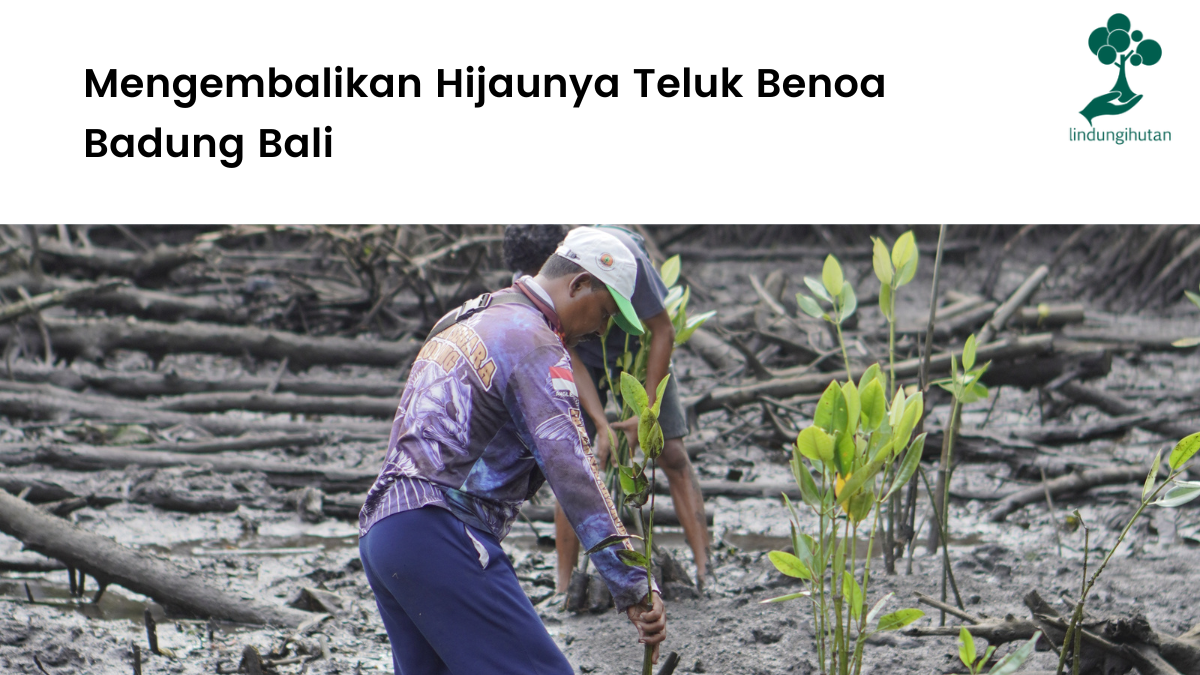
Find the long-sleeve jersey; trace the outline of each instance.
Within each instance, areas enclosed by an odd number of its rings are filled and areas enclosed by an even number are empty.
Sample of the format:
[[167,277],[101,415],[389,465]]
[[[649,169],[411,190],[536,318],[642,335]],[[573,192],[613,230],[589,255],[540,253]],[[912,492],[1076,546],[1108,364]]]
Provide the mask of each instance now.
[[[589,447],[567,351],[540,309],[519,303],[494,304],[446,328],[420,349],[396,412],[383,468],[360,513],[360,537],[385,516],[429,505],[447,508],[463,522],[503,539],[511,529],[521,505],[547,480],[586,550],[610,536],[626,534]],[[646,595],[647,581],[644,569],[626,566],[615,554],[619,548],[632,548],[627,541],[593,554],[591,559],[609,587],[621,611]]]

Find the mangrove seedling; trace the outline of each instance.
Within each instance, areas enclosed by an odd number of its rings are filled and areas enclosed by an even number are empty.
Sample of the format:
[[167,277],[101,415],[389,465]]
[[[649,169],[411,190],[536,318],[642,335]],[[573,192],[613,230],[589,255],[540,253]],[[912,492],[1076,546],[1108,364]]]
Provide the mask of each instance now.
[[816,297],[830,305],[832,309],[827,313],[814,298],[797,292],[796,299],[800,309],[813,318],[824,319],[834,326],[849,380],[853,379],[842,331],[842,325],[857,309],[857,300],[852,286],[845,281],[841,266],[833,255],[828,255],[824,263],[821,281],[806,276],[803,281]]
[[[904,609],[880,616],[890,594],[867,609],[871,559],[881,506],[915,473],[923,451],[925,435],[911,436],[924,408],[920,391],[906,397],[902,389],[888,405],[879,364],[872,364],[858,382],[831,383],[818,401],[812,425],[800,431],[790,464],[803,501],[816,518],[815,537],[803,531],[806,521],[785,494],[784,499],[790,513],[793,553],[772,550],[768,556],[781,573],[805,581],[808,589],[765,601],[776,602],[807,597],[814,616],[817,654],[821,673],[845,675],[861,673],[862,653],[867,639],[874,633],[899,629],[925,615],[918,609]],[[871,519],[866,553],[859,573],[858,545],[861,527]],[[899,459],[901,464],[890,480],[888,470]]]
[[[1130,530],[1147,506],[1152,505],[1165,508],[1174,508],[1200,498],[1200,481],[1180,481],[1179,477],[1184,473],[1187,464],[1200,449],[1200,433],[1194,433],[1179,441],[1168,456],[1169,473],[1162,483],[1157,482],[1161,466],[1162,454],[1161,449],[1155,456],[1142,489],[1139,506],[1124,527],[1113,546],[1108,552],[1100,565],[1082,587],[1080,596],[1065,633],[1056,675],[1062,675],[1068,654],[1073,654],[1073,674],[1078,675],[1080,665],[1081,633],[1077,634],[1088,595]],[[1173,486],[1160,499],[1159,495],[1168,485]]]
[[[951,353],[951,377],[933,382],[952,394],[953,398],[951,413],[943,432],[943,442],[938,470],[936,491],[931,496],[936,516],[933,520],[936,536],[930,538],[931,552],[936,550],[936,545],[940,542],[943,547],[947,547],[950,529],[948,506],[948,488],[952,470],[954,436],[960,421],[961,410],[964,405],[987,398],[989,391],[979,380],[991,364],[988,362],[975,367],[976,339],[973,333],[967,339],[962,352],[962,372],[958,368],[958,362]],[[950,574],[948,552],[943,557],[942,601],[946,602],[946,585]]]
[[[983,655],[977,658],[976,645],[973,637],[966,627],[961,627],[958,642],[959,656],[960,660],[968,670],[971,675],[980,675],[996,650],[996,646],[989,646]],[[988,671],[987,675],[1012,675],[1020,668],[1033,652],[1041,635],[1040,630],[1029,640],[1000,660]]]

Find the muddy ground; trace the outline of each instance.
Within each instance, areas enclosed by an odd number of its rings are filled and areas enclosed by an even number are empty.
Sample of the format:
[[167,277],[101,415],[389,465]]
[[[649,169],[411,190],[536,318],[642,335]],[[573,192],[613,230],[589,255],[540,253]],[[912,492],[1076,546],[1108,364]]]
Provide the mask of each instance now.
[[[185,514],[127,501],[71,513],[80,526],[206,574],[242,596],[283,603],[301,601],[301,587],[336,593],[334,616],[293,641],[283,658],[319,654],[327,640],[328,657],[276,667],[278,673],[392,672],[389,645],[360,565],[354,523],[331,518],[309,523],[287,506],[287,492],[268,486],[260,474],[218,475],[195,469],[72,472],[33,465],[11,470],[58,483],[79,494],[119,493],[152,482],[255,497],[232,513]],[[173,656],[148,655],[143,615],[148,599],[118,587],[109,588],[97,606],[70,602],[66,571],[0,574],[0,671],[7,673],[131,673],[133,644],[141,645],[142,673],[213,673],[234,671],[247,644],[267,655],[285,642],[287,631],[167,618],[158,626],[158,639]],[[787,546],[788,520],[780,499],[712,497],[715,582],[695,597],[670,600],[667,650],[681,654],[680,673],[816,673],[811,615],[805,603],[759,604],[765,599],[798,590],[769,563],[766,551]],[[1034,588],[1065,613],[1079,586],[1083,561],[1083,529],[1055,534],[1055,518],[1044,503],[1027,506],[997,525],[982,517],[992,502],[978,498],[953,500],[951,558],[967,610],[981,617],[1029,616],[1020,598]],[[1134,530],[1091,596],[1097,613],[1144,613],[1159,631],[1177,634],[1200,620],[1200,501],[1178,510],[1152,512]],[[562,595],[553,593],[555,574],[551,523],[519,524],[504,544],[547,627],[578,673],[636,673],[642,650],[628,621],[612,609],[600,614],[565,612]],[[744,482],[781,483],[790,479],[786,452],[769,434],[745,434],[736,428],[742,418],[759,420],[757,405],[703,414],[687,443],[700,451],[695,462],[702,479],[739,479]],[[702,292],[693,295],[692,308],[730,315],[759,300],[747,277],[782,270],[790,277],[784,297],[794,296],[804,275],[820,276],[821,258],[814,256],[791,261],[684,261],[684,272]],[[1152,407],[1200,387],[1200,353],[1127,351],[1115,353],[1111,373],[1093,385]],[[873,640],[866,652],[864,673],[959,673],[954,638],[918,638],[894,634]],[[1140,485],[1102,487],[1055,504],[1058,523],[1076,508],[1092,529],[1091,560],[1107,551],[1136,504]],[[1041,425],[1039,393],[1006,387],[966,409],[964,428],[983,426],[1001,434]],[[891,607],[914,606],[913,591],[939,595],[940,559],[919,546],[890,578],[876,559],[868,603],[890,591],[897,595]],[[1088,323],[1174,337],[1200,334],[1200,317],[1193,306],[1182,302],[1165,310],[1117,315],[1088,306]],[[1177,441],[1136,429],[1121,436],[1056,449],[1085,463],[1147,462],[1154,452]],[[382,460],[383,443],[350,442],[302,449],[253,451],[243,454],[288,462],[375,468]],[[158,364],[131,352],[105,362],[105,367],[126,370],[165,368],[235,377],[251,366],[226,357],[168,356]],[[1037,483],[1013,476],[1007,464],[967,463],[956,472],[954,492],[982,497]],[[1039,264],[1048,262],[1053,248],[1044,240],[1023,245],[1008,257],[995,296],[1004,298]],[[686,396],[741,377],[718,373],[688,349],[680,349],[674,368]],[[995,249],[946,260],[942,288],[978,290]],[[933,256],[925,256],[914,282],[900,296],[901,323],[917,324],[927,316]],[[1080,273],[1067,258],[1036,296],[1036,302],[1077,301],[1072,275]],[[0,442],[13,443],[63,431],[13,420],[0,424]],[[693,560],[678,529],[664,528],[657,540],[691,573]],[[868,258],[846,261],[847,275],[866,297],[876,286]],[[1076,406],[1054,421],[1062,423],[1105,418],[1091,407]],[[885,326],[876,306],[863,303],[860,329]],[[880,358],[886,342],[863,340],[858,359]],[[1053,669],[1052,654],[1042,651],[1027,664],[1026,670]],[[0,557],[18,554],[21,542],[0,534]],[[945,401],[932,408],[930,424],[940,426],[950,409]],[[312,370],[350,378],[361,371],[345,367]],[[937,611],[926,609],[919,626],[938,623]],[[269,374],[278,365],[263,361],[253,366]]]

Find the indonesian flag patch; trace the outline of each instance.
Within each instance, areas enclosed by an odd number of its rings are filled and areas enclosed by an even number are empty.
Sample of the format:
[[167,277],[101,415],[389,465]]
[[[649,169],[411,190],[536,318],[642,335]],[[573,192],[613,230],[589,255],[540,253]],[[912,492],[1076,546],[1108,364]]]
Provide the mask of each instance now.
[[569,396],[578,398],[578,394],[571,370],[566,368],[556,367],[550,367],[550,376],[552,386],[556,395],[561,396]]

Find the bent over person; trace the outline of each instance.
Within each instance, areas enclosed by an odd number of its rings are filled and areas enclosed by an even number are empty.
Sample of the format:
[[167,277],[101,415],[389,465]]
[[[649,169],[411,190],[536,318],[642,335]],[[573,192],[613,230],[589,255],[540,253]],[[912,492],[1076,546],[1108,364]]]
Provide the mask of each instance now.
[[[637,263],[619,240],[603,231],[574,231],[535,277],[523,276],[510,288],[474,300],[441,319],[415,360],[397,411],[383,468],[360,513],[360,557],[392,645],[395,673],[405,675],[570,674],[571,666],[547,633],[499,544],[511,529],[521,504],[548,480],[582,544],[591,548],[607,538],[626,534],[590,451],[567,350],[582,337],[603,330],[610,316],[632,333],[642,332],[629,300],[636,282]],[[616,602],[639,631],[639,642],[658,646],[665,637],[665,613],[658,593],[648,593],[645,569],[626,566],[615,553],[627,540],[592,555]]]

